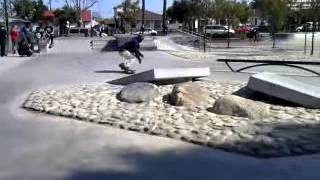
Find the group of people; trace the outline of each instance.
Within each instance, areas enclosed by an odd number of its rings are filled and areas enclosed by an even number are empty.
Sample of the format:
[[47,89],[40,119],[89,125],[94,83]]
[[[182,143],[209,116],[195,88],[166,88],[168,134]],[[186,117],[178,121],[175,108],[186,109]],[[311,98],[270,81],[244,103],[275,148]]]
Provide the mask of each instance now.
[[38,44],[38,52],[39,50],[39,43],[41,38],[45,36],[48,36],[45,38],[49,39],[49,44],[50,44],[49,48],[53,46],[53,27],[51,26],[47,26],[44,28],[40,27],[42,26],[37,27],[35,31],[33,32],[32,32],[30,24],[26,24],[20,27],[16,25],[12,26],[9,33],[8,33],[3,25],[0,25],[0,53],[1,57],[5,56],[6,54],[6,48],[8,36],[11,43],[12,53],[15,54],[17,53],[21,56],[31,56],[35,51],[34,47]]

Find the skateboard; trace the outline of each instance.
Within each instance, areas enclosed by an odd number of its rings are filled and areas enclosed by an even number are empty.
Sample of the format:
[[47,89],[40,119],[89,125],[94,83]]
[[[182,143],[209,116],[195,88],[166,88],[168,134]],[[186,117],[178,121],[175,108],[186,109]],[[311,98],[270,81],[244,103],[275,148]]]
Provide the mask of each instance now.
[[124,73],[130,74],[134,74],[136,70],[128,69],[130,68],[126,67],[124,63],[120,63],[119,65],[120,69],[124,71]]

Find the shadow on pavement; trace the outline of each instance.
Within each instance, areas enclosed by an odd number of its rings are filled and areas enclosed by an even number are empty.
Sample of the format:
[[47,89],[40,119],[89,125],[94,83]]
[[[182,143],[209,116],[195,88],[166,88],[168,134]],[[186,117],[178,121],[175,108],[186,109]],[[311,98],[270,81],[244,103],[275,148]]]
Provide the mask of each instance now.
[[[117,152],[116,157],[121,159],[120,163],[124,163],[128,167],[126,170],[121,170],[106,168],[91,170],[76,169],[65,179],[76,180],[84,180],[88,179],[93,180],[107,179],[118,180],[147,180],[182,179],[186,180],[203,179],[214,179],[233,180],[240,176],[244,179],[263,179],[267,177],[270,179],[282,179],[280,171],[283,173],[283,169],[273,166],[278,162],[289,160],[283,158],[263,159],[259,159],[252,157],[239,155],[235,153],[229,153],[213,149],[211,152],[204,148],[181,149],[177,147],[175,150],[169,150],[159,153],[147,153],[133,152],[130,150],[124,150],[128,152]],[[288,137],[282,144],[300,147],[296,140],[297,136],[308,136],[313,143],[309,150],[305,149],[305,154],[310,154],[320,152],[314,148],[320,149],[320,124],[314,125],[309,124],[308,130],[299,124],[285,123],[276,125],[264,124],[268,130],[264,133],[283,134]],[[267,149],[272,147],[264,142],[250,141],[239,141],[237,142],[228,142],[228,144],[235,143],[241,143],[248,147],[263,147]],[[308,165],[299,167],[311,173],[315,170],[315,162]],[[304,153],[289,151],[293,149],[288,149],[288,152],[296,155]],[[106,161],[105,165],[109,167],[110,162]],[[293,173],[289,173],[294,177]],[[289,164],[282,164],[281,166]]]
[[[253,169],[256,165],[256,158],[246,158],[247,162],[243,157],[235,158],[235,156],[225,152],[218,152],[214,154],[215,149],[209,156],[207,149],[194,148],[189,150],[177,148],[176,150],[165,151],[160,153],[154,154],[134,152],[127,153],[121,152],[118,155],[130,169],[128,170],[102,170],[104,169],[90,171],[78,169],[76,170],[68,177],[65,179],[72,180],[102,180],[106,179],[119,180],[170,180],[168,179],[176,180],[181,179],[185,180],[204,179],[218,178],[220,176],[225,176],[224,180],[230,179],[235,179],[240,174],[250,173],[249,165]],[[225,173],[226,167],[228,167],[228,173]],[[266,170],[265,176],[269,175]],[[104,162],[107,164],[112,162]],[[247,169],[248,173],[243,169]],[[251,162],[247,163],[248,159]]]
[[116,73],[127,74],[123,71],[111,70],[101,70],[99,71],[95,71],[95,73]]

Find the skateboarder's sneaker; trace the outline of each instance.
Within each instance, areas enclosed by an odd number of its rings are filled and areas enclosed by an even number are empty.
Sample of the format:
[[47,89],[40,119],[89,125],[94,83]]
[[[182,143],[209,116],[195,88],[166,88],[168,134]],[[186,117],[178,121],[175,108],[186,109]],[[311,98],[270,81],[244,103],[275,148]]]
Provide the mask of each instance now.
[[123,63],[119,64],[119,67],[126,73],[130,74],[134,74],[135,72],[135,70],[133,70],[126,66],[124,65],[126,64]]
[[121,69],[125,71],[129,69],[127,66],[126,67],[124,63],[120,63],[119,66]]

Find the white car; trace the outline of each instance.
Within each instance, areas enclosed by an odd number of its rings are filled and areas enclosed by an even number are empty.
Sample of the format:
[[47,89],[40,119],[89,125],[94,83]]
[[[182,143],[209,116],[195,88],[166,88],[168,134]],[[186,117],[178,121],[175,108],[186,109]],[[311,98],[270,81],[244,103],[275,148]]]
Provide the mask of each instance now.
[[[205,30],[206,36],[216,37],[219,36],[227,36],[228,32],[228,28],[227,26],[219,25],[209,25],[205,27]],[[235,32],[230,26],[229,35],[232,36],[236,33]]]
[[[147,36],[149,35],[150,36],[157,36],[158,32],[152,29],[145,29],[143,34]],[[137,35],[138,34],[142,34],[142,32],[140,31],[135,33],[133,33]]]
[[[308,31],[312,31],[313,27],[313,22],[306,22],[305,24],[300,26],[296,28],[296,32],[305,32],[306,30]],[[319,24],[317,21],[315,24],[315,30],[317,31],[319,28]]]

